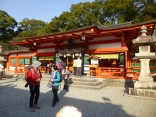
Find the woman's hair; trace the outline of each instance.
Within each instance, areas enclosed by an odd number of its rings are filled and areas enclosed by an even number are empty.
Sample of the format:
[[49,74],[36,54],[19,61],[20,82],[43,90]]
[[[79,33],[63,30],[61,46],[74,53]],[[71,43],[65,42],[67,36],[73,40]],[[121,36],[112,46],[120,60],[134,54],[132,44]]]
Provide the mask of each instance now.
[[61,108],[59,112],[57,112],[56,117],[82,117],[82,114],[76,107],[72,106],[63,106],[65,107]]
[[53,69],[56,70],[58,70],[58,67],[55,65],[53,65]]

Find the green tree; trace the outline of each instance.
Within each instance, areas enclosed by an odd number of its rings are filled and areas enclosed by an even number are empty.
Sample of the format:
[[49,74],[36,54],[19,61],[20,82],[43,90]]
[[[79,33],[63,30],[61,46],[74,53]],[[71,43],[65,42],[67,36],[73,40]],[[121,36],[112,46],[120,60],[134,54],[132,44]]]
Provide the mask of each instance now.
[[21,21],[23,22],[19,22],[18,30],[19,34],[18,33],[18,38],[21,37],[20,39],[22,39],[22,37],[30,37],[40,35],[38,34],[39,30],[41,30],[45,25],[46,27],[46,23],[40,20],[31,19],[31,20],[27,18],[26,18]]
[[141,22],[149,20],[154,19],[156,18],[156,11],[155,13],[156,9],[156,0],[135,0],[135,4],[137,8],[138,12],[138,13],[135,19],[135,22]]
[[73,15],[73,18],[75,19],[72,19],[74,26],[71,27],[77,28],[84,27],[84,26],[88,26],[96,24],[98,24],[98,20],[99,21],[103,20],[103,4],[100,3],[102,2],[91,2],[93,3],[87,2],[83,2],[85,3],[81,3],[72,5],[70,11]]
[[79,28],[92,25],[101,25],[101,26],[113,24],[122,23],[131,21],[136,22],[140,22],[149,20],[155,18],[156,11],[155,2],[154,0],[96,0],[93,2],[83,2],[85,3],[79,2],[81,3],[71,5],[70,11],[68,12],[66,11],[62,13],[59,17],[54,17],[49,24],[42,25],[42,23],[38,23],[37,20],[34,20],[24,19],[23,22],[20,22],[19,31],[18,29],[19,33],[18,37],[23,37],[27,36],[28,37],[32,36],[43,35],[58,32]]
[[60,28],[58,28],[61,21],[60,20],[58,17],[54,17],[51,22],[44,27],[40,30],[38,31],[38,35],[43,35],[53,33],[61,31],[58,29]]
[[137,14],[137,9],[135,5],[133,0],[107,0],[104,5],[104,7],[103,11],[105,15],[105,19],[112,24],[122,23],[125,22],[132,21],[134,18],[135,20],[135,18]]
[[11,46],[10,45],[8,42],[12,40],[14,36],[15,37],[17,34],[16,30],[17,26],[17,23],[14,18],[13,18],[9,15],[8,14],[8,13],[2,10],[0,10],[0,45],[4,45],[2,46],[3,48],[3,50],[9,50],[14,48]]
[[104,15],[102,11],[103,7],[100,2],[96,2],[92,3],[88,2],[84,2],[86,3],[73,4],[70,9],[70,12],[64,12],[58,17],[53,18],[51,22],[40,31],[40,33],[47,34],[55,32],[59,32],[74,29],[81,28],[81,27],[93,25],[103,21],[104,18],[103,17]]
[[15,34],[15,29],[17,25],[17,23],[14,18],[13,18],[10,16],[4,11],[0,10],[0,41],[6,42],[10,40],[12,40],[13,36],[15,36],[16,32]]

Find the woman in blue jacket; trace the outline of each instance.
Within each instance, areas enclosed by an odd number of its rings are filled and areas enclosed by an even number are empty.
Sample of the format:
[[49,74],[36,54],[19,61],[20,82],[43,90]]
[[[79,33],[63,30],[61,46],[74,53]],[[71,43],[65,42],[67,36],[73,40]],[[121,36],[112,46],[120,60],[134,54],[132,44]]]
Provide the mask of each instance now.
[[58,72],[58,67],[55,65],[54,64],[52,68],[53,70],[53,71],[51,75],[50,79],[52,83],[52,87],[53,97],[52,107],[54,107],[55,106],[58,101],[59,103],[58,93],[60,82],[60,78],[61,80],[60,76],[61,78],[59,71]]

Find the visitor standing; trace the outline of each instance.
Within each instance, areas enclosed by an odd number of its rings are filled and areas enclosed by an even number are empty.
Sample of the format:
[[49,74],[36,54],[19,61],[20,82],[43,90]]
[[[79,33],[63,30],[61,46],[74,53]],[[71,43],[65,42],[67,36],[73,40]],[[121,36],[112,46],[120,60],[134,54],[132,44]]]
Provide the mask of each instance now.
[[30,110],[31,112],[35,112],[35,109],[39,109],[41,107],[38,105],[38,101],[40,93],[40,81],[42,77],[41,73],[40,72],[39,67],[41,66],[41,62],[37,61],[35,61],[32,65],[32,66],[31,70],[29,70],[26,76],[27,76],[27,81],[29,85],[30,93],[30,97],[29,104]]
[[58,64],[56,64],[58,69],[60,73],[62,73],[63,67],[67,65],[66,64],[61,58],[57,63]]
[[77,60],[77,76],[80,77],[81,77],[81,73],[82,61],[80,57],[78,57]]
[[64,81],[64,88],[63,89],[67,91],[68,91],[69,87],[69,77],[71,73],[69,70],[68,66],[64,67],[64,68],[62,72],[62,77]]
[[49,70],[49,74],[51,74],[52,70],[52,68],[53,64],[51,63],[50,62],[48,66]]
[[53,96],[52,107],[55,107],[56,103],[59,102],[58,92],[59,88],[60,82],[61,77],[59,71],[58,72],[58,67],[55,65],[53,65],[52,70],[53,68],[52,73],[50,79],[50,80],[52,83],[52,88]]
[[76,72],[77,68],[77,59],[75,59],[74,58],[73,63],[74,74],[76,77],[77,74],[77,70]]

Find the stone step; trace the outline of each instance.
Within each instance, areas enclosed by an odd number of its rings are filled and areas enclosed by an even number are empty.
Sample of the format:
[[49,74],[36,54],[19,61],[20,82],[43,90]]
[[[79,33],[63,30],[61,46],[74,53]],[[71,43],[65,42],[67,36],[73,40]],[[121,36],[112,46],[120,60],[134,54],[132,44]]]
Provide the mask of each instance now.
[[94,82],[98,81],[98,79],[92,78],[82,77],[84,78],[75,78],[71,77],[70,78],[74,80],[72,81],[81,82]]
[[83,80],[85,81],[76,81],[74,78],[73,80],[73,84],[78,84],[79,86],[79,84],[83,85],[96,86],[104,83],[100,81],[93,81],[95,82],[90,81],[92,82],[87,81]]
[[[87,77],[88,76],[77,77],[73,75],[70,75],[70,84],[72,81],[72,85],[71,86],[79,87],[90,88],[95,87],[93,88],[98,89],[98,85],[100,88],[100,86],[103,87],[102,85],[107,86],[115,86],[128,87],[132,87],[134,86],[134,82],[136,81],[131,80],[117,79],[103,78]],[[48,74],[42,74],[43,77],[42,78],[41,82],[46,83],[49,81],[50,77],[50,75]],[[19,76],[15,78],[22,79],[25,77],[23,75],[19,75]],[[63,81],[62,82],[63,84]]]
[[[72,87],[84,88],[91,89],[100,89],[104,87],[105,86],[106,86],[102,81],[101,79],[101,81],[98,79],[93,78],[81,77],[77,77],[79,78],[74,77],[71,75],[69,80],[71,88]],[[48,76],[43,76],[42,81],[43,82],[48,82],[50,77]],[[63,82],[63,80],[61,84],[65,83]]]
[[103,79],[103,82],[107,84],[109,86],[115,86],[128,87],[134,87],[134,83],[135,81],[134,80],[130,80],[118,79],[109,79],[105,78],[107,79]]
[[88,89],[94,89],[98,90],[101,89],[107,85],[105,84],[101,81],[96,79],[92,79],[84,78],[85,79],[81,78],[72,78],[73,83],[69,85],[72,87],[76,87]]
[[108,86],[104,84],[96,85],[97,86],[84,85],[76,84],[72,83],[74,84],[70,84],[70,87],[75,87],[89,89],[93,89],[98,90],[103,89],[101,88]]
[[140,96],[147,97],[156,98],[156,89],[139,89],[129,88],[129,95]]

